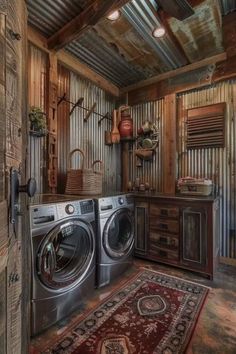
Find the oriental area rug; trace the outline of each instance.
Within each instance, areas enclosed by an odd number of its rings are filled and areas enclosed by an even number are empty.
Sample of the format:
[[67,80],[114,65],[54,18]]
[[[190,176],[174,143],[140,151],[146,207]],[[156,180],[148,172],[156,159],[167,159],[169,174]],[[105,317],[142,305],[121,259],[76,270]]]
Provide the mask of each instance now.
[[66,332],[62,339],[42,353],[54,354],[161,354],[184,353],[193,334],[196,323],[209,289],[196,283],[149,270],[142,270],[122,287],[107,298],[88,314]]

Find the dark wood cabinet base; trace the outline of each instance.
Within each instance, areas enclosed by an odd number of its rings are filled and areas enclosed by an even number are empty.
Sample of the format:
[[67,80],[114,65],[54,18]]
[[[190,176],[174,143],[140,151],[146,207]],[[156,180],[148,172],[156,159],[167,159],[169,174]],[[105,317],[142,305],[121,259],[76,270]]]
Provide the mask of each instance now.
[[168,196],[161,195],[143,196],[135,195],[135,221],[136,225],[135,240],[135,256],[141,258],[170,265],[195,272],[213,280],[214,271],[218,263],[219,253],[219,198],[207,197],[196,197]]

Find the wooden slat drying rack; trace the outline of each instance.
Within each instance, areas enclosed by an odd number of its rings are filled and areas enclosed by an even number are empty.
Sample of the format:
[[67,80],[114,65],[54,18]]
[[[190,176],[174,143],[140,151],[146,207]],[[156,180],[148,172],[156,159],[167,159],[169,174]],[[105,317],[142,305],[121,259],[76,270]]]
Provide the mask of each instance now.
[[67,99],[66,94],[65,92],[64,95],[62,97],[58,97],[58,99],[57,106],[58,106],[64,101],[69,103],[72,104],[72,108],[70,111],[69,115],[71,115],[74,111],[76,107],[80,108],[86,111],[87,111],[87,113],[84,119],[84,121],[87,121],[91,115],[92,113],[101,117],[102,117],[98,122],[99,125],[104,119],[112,120],[110,113],[108,112],[104,115],[101,114],[95,111],[94,110],[96,106],[96,102],[93,104],[91,108],[88,108],[84,107],[81,105],[85,98],[81,97],[75,102],[77,103],[71,102],[71,101]]

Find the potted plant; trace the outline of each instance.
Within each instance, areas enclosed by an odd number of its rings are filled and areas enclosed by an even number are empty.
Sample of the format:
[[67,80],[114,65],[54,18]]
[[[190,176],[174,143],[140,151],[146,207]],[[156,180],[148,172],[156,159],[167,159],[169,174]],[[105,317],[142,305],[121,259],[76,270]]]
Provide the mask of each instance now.
[[30,128],[30,132],[32,135],[39,136],[45,136],[47,133],[47,129],[46,116],[44,112],[42,111],[40,107],[38,107],[32,106],[29,113],[29,117],[31,124]]

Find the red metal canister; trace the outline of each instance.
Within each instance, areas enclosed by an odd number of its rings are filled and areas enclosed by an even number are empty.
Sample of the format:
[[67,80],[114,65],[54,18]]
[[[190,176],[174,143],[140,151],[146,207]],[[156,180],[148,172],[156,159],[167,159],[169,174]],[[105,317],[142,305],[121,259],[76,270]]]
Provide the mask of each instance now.
[[121,139],[124,140],[129,140],[133,138],[133,121],[128,110],[125,110],[121,112],[121,119],[119,123],[118,127],[120,134]]

